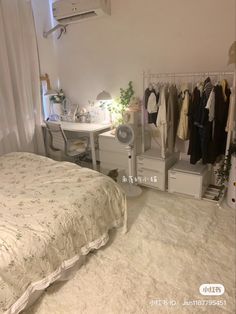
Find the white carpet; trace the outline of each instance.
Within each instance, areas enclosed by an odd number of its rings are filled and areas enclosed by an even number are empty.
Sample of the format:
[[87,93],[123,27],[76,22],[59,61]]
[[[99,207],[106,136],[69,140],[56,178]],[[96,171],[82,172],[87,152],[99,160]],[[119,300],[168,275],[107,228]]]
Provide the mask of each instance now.
[[[125,235],[111,233],[111,240],[107,246],[94,253],[90,254],[85,265],[77,272],[74,278],[67,282],[55,284],[49,288],[37,302],[28,310],[27,314],[106,314],[173,313],[179,314],[190,313],[231,313],[235,313],[234,295],[235,279],[235,211],[229,208],[220,208],[211,203],[182,197],[152,190],[145,190],[141,196],[129,202],[129,219],[130,231]],[[199,286],[205,283],[216,283],[223,284],[225,288],[224,295],[217,297],[205,297],[200,295]],[[198,306],[183,305],[184,301],[192,300],[215,301],[223,300],[227,304],[223,306],[219,305]],[[176,301],[177,305],[169,304]],[[164,301],[170,303],[165,305]]]

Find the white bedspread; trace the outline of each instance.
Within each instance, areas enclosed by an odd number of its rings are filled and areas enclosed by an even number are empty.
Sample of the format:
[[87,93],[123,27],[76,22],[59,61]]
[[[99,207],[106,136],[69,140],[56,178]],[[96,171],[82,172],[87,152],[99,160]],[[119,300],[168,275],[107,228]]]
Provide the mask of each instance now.
[[29,295],[35,290],[45,288],[59,277],[64,269],[71,267],[78,260],[79,256],[87,254],[91,249],[98,248],[106,243],[108,239],[108,230],[126,223],[126,201],[123,193],[116,183],[109,178],[97,172],[85,168],[81,168],[74,164],[65,162],[56,162],[50,159],[27,153],[12,153],[0,157],[0,311],[8,313],[18,313],[26,305]]

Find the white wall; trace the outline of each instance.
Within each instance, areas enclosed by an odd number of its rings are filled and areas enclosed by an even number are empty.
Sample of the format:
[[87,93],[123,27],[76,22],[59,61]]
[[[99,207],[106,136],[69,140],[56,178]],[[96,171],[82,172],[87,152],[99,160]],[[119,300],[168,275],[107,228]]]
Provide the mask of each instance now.
[[[100,91],[104,89],[110,91],[113,96],[119,96],[119,87],[126,87],[129,80],[133,81],[137,95],[142,96],[142,70],[150,70],[157,72],[181,72],[227,70],[232,70],[227,65],[227,57],[228,49],[235,37],[235,0],[119,0],[112,0],[112,13],[110,17],[74,24],[68,27],[68,32],[61,40],[56,43],[59,60],[58,67],[61,86],[73,101],[82,105],[86,105],[88,100],[93,100]],[[45,0],[33,0],[38,3]],[[42,53],[42,59],[48,59]]]
[[48,73],[51,81],[52,87],[57,88],[58,86],[58,72],[59,68],[58,65],[57,50],[55,36],[49,36],[46,40],[43,36],[43,32],[48,30],[52,28],[52,23],[54,23],[51,17],[50,0],[31,0],[33,9],[35,22],[36,26],[36,31],[38,44],[40,63],[40,68],[41,74]]

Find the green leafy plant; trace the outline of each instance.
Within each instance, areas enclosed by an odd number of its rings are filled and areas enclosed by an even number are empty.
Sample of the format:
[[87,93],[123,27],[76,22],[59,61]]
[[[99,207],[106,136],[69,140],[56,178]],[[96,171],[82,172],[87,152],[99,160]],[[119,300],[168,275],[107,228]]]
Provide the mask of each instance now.
[[128,84],[128,88],[126,89],[120,88],[120,101],[119,101],[121,105],[121,110],[123,114],[124,112],[127,108],[128,107],[131,100],[134,95],[134,91],[132,82],[131,80]]
[[131,80],[128,84],[128,88],[126,89],[120,88],[120,96],[113,101],[113,102],[106,104],[107,103],[102,103],[100,107],[102,108],[106,107],[104,106],[106,105],[108,109],[111,113],[113,121],[113,123],[115,126],[119,125],[123,123],[123,115],[126,110],[128,107],[133,96],[134,96],[134,93],[133,84]]
[[50,101],[54,103],[63,103],[65,99],[66,98],[64,93],[62,89],[60,89],[57,93],[56,95],[52,95],[50,98]]
[[236,153],[236,144],[232,144],[229,149],[228,153],[225,157],[219,168],[215,171],[217,178],[217,183],[222,186],[227,184],[226,183],[228,182],[230,170],[231,168],[231,155],[234,153]]

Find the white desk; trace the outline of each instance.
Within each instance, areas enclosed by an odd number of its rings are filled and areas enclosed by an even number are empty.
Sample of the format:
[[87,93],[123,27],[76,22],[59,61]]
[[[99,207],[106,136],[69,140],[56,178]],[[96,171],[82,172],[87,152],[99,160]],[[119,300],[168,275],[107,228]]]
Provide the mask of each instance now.
[[[63,130],[81,133],[85,133],[89,134],[90,139],[91,149],[93,168],[95,170],[97,170],[96,161],[95,141],[94,135],[97,133],[105,132],[103,131],[110,129],[111,124],[104,124],[84,123],[70,122],[60,121],[56,121],[52,123],[55,123],[60,124]],[[43,123],[42,127],[46,127],[45,123],[44,125]]]

